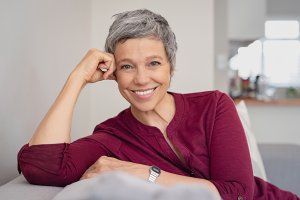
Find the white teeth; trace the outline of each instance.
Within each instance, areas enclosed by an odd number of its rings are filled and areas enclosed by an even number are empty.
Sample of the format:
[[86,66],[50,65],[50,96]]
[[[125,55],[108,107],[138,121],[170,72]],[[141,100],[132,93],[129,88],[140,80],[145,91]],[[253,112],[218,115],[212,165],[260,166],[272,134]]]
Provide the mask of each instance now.
[[141,91],[134,91],[137,95],[141,95],[141,96],[150,94],[151,93],[155,90],[153,89],[149,89],[151,90]]

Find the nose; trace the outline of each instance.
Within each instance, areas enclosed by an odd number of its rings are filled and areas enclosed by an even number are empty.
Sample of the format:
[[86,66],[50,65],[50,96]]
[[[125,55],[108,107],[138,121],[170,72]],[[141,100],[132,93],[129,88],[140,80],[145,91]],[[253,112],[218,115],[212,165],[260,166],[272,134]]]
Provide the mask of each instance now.
[[149,82],[150,78],[149,76],[149,72],[147,72],[147,71],[144,67],[142,68],[138,68],[138,69],[135,75],[134,82],[135,84],[140,85],[145,85]]

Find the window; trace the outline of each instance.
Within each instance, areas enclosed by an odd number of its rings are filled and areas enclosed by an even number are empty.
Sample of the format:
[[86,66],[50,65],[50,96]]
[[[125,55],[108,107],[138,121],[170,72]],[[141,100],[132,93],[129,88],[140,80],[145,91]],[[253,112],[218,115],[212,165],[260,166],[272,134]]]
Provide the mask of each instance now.
[[270,85],[274,87],[300,87],[300,52],[299,29],[299,21],[266,21],[265,26],[265,38],[260,39],[255,41],[248,46],[239,48],[237,54],[231,58],[229,64],[231,69],[239,70],[239,75],[243,78],[259,75],[263,75],[267,77]]
[[263,74],[269,78],[269,84],[276,87],[300,87],[300,45],[299,40],[267,40],[263,42],[263,51],[264,55],[263,66],[262,65],[263,70]]
[[289,21],[266,21],[265,24],[265,37],[268,39],[297,39],[299,36],[299,22],[297,21],[291,20]]

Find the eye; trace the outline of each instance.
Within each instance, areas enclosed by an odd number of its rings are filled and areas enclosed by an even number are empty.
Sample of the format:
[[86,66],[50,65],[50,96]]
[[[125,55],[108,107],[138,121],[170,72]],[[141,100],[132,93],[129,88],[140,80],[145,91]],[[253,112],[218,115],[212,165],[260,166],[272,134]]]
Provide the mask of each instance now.
[[157,61],[152,61],[151,63],[150,61],[150,66],[159,66],[161,63]]
[[121,66],[121,69],[125,70],[129,70],[133,68],[131,65],[125,64]]

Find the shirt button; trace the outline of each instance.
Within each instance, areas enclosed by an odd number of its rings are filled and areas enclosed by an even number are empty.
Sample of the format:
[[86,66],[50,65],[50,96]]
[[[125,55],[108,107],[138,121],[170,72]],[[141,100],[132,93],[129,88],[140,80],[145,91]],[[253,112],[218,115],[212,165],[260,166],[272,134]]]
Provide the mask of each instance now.
[[243,200],[243,197],[242,196],[238,196],[237,200]]
[[195,175],[193,170],[191,170],[190,173],[191,176],[194,176]]

